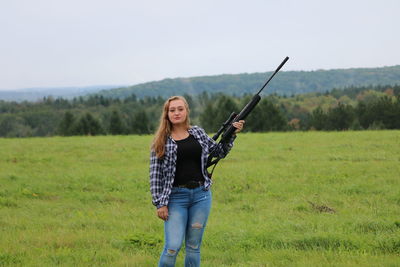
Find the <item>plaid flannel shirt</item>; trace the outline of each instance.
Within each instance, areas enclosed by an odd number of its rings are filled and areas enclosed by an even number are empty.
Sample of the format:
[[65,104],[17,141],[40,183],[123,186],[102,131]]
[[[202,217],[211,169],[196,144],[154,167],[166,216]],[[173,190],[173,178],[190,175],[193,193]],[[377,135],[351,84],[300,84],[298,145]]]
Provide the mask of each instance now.
[[[163,158],[157,158],[154,149],[151,150],[150,161],[150,189],[152,196],[152,203],[158,208],[168,205],[169,197],[173,184],[176,170],[177,150],[177,143],[169,136],[167,139],[165,147],[165,153]],[[209,176],[205,167],[207,163],[208,155],[212,153],[223,158],[228,154],[233,145],[233,141],[237,137],[234,135],[226,149],[221,144],[217,144],[214,140],[207,135],[203,129],[197,126],[192,126],[188,131],[199,143],[202,147],[201,164],[202,173],[205,180],[205,189],[208,190],[212,184],[212,180]]]

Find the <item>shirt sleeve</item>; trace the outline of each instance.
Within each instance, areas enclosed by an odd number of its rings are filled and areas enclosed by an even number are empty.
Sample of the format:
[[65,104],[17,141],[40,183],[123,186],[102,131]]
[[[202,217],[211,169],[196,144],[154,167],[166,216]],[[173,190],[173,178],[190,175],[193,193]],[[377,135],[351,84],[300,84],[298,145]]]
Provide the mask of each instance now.
[[236,136],[234,133],[231,138],[227,144],[222,144],[218,143],[213,139],[206,134],[204,130],[205,129],[201,129],[204,134],[205,137],[209,148],[210,154],[211,155],[214,157],[225,158],[232,148],[234,143],[235,138],[236,140]]
[[162,166],[163,160],[157,157],[154,150],[151,150],[150,161],[150,189],[152,197],[152,201],[153,205],[157,206],[157,208],[164,206],[162,202],[163,202],[163,187],[164,182],[163,179]]

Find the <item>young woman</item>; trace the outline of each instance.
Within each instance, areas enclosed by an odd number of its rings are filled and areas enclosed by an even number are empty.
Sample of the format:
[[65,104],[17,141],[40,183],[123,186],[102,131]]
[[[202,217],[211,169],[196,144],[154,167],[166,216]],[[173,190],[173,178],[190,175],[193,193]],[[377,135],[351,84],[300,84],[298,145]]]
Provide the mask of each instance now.
[[[197,126],[190,126],[189,117],[189,108],[185,99],[179,96],[175,96],[168,99],[164,105],[159,127],[155,135],[151,149],[150,168],[150,188],[153,203],[157,208],[157,216],[164,221],[165,245],[159,261],[159,266],[175,266],[176,257],[185,238],[186,251],[185,266],[200,266],[200,248],[203,234],[211,207],[211,194],[210,187],[212,182],[205,168],[208,156],[212,152],[225,156],[233,145],[234,136],[230,142],[229,147],[226,151],[207,135],[203,129]],[[237,133],[243,128],[244,120],[233,124]]]

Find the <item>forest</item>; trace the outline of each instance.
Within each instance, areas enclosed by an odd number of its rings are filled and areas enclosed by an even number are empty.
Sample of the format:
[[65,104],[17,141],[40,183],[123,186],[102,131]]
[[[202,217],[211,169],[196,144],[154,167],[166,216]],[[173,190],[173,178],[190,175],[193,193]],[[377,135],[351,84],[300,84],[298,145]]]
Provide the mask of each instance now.
[[[150,134],[154,132],[157,127],[163,103],[167,99],[161,96],[140,98],[133,94],[124,98],[115,98],[98,95],[69,99],[47,97],[35,102],[14,102],[0,101],[0,137],[68,136],[77,135],[109,135]],[[260,102],[247,119],[245,131],[256,132],[281,131],[302,131],[315,130],[332,131],[378,129],[400,129],[400,85],[390,86],[381,86],[348,87],[343,89],[334,89],[326,93],[317,92],[294,95],[290,97],[274,94],[263,96]],[[184,94],[190,105],[190,112],[191,124],[203,126],[208,132],[215,132],[232,112],[239,112],[251,98],[251,94],[236,96],[219,93],[212,94],[204,92],[197,95]]]

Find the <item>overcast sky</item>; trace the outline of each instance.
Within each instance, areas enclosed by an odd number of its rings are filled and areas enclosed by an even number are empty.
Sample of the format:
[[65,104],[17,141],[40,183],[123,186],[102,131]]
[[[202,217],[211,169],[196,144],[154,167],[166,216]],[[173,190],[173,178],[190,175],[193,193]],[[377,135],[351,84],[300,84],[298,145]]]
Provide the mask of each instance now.
[[335,0],[329,1],[311,0],[149,0],[0,0],[0,90],[33,87],[49,87],[107,85],[129,85],[167,78],[185,77],[234,73],[245,73],[273,71],[287,55],[291,58],[282,70],[308,70],[365,67],[380,67],[400,64],[400,0]]

